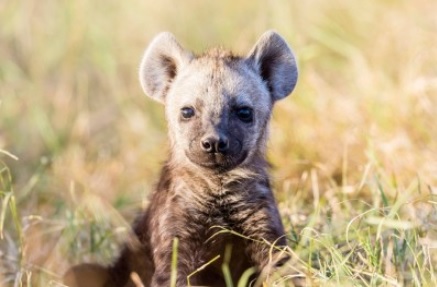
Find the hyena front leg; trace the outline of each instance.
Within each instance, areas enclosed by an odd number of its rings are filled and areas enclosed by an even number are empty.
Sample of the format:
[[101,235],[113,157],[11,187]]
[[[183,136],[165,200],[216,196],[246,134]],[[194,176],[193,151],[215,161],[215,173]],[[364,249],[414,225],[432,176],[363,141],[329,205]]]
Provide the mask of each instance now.
[[246,252],[248,256],[255,264],[258,270],[261,271],[267,267],[277,267],[281,266],[289,259],[289,255],[283,251],[287,244],[284,230],[281,222],[280,217],[275,205],[271,204],[267,204],[262,207],[258,206],[252,207],[251,218],[242,223],[242,234],[252,239],[246,244]]
[[[195,266],[196,259],[193,258],[195,251],[200,248],[197,246],[191,246],[191,240],[178,238],[178,247],[174,249],[174,242],[176,237],[164,244],[160,245],[158,249],[155,250],[154,259],[155,257],[155,272],[152,278],[151,287],[171,286],[172,272],[172,262],[176,259],[177,264],[176,269],[176,287],[184,287],[188,285],[188,275],[199,266]],[[197,285],[196,282],[189,282],[193,285]],[[177,256],[174,256],[173,252],[176,252]]]

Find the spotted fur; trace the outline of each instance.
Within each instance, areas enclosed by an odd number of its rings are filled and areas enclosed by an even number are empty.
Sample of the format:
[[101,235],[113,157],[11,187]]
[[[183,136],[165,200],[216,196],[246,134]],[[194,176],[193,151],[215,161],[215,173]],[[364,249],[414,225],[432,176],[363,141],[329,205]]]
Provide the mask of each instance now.
[[[105,269],[103,287],[135,286],[131,275],[136,272],[145,287],[170,286],[171,262],[174,238],[179,239],[176,286],[187,286],[189,274],[191,286],[225,286],[222,269],[226,250],[230,251],[231,259],[228,264],[235,284],[246,269],[255,268],[254,278],[269,265],[272,252],[274,260],[279,260],[279,248],[287,246],[284,231],[271,189],[265,152],[269,121],[274,103],[290,94],[296,84],[297,70],[293,53],[283,39],[276,33],[269,31],[262,36],[247,57],[236,56],[222,49],[212,49],[201,55],[195,55],[182,48],[171,33],[162,33],[155,38],[147,49],[140,67],[140,80],[145,93],[154,99],[165,104],[171,145],[170,156],[163,168],[149,207],[138,219],[134,225],[136,239],[126,245],[115,263]],[[71,286],[87,286],[79,271],[80,266],[72,269],[67,273]],[[217,256],[221,257],[199,271],[194,271]],[[187,118],[181,111],[188,107]],[[272,248],[268,243],[275,244],[278,249]],[[101,279],[102,267],[94,267],[99,270]]]

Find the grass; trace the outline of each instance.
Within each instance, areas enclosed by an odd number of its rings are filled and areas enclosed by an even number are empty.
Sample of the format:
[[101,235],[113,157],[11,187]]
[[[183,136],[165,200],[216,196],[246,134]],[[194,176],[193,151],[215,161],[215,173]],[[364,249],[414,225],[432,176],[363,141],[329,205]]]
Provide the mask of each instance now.
[[118,1],[36,1],[4,0],[0,8],[0,286],[60,286],[60,276],[72,264],[83,262],[110,262],[129,233],[129,226],[139,208],[146,206],[162,162],[166,156],[166,130],[162,106],[144,98],[137,79],[137,69],[143,50],[154,35],[163,30],[172,31],[185,46],[198,51],[218,43],[244,54],[265,30],[274,28],[290,42],[298,56],[300,75],[297,88],[292,97],[278,103],[272,121],[269,151],[276,196],[289,239],[293,259],[280,273],[267,279],[266,286],[292,286],[291,278],[299,278],[310,286],[436,286],[437,245],[437,71],[436,4],[432,1],[378,1],[356,2],[343,0],[323,1],[212,1],[156,2],[135,0],[123,5]]

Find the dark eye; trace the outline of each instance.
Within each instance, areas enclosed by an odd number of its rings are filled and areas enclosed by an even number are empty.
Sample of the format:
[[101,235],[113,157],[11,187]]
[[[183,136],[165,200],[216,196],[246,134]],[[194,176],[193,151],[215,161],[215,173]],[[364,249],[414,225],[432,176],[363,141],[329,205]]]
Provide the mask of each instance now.
[[253,121],[253,111],[251,108],[247,107],[236,108],[236,113],[239,119],[244,122],[248,123]]
[[195,112],[193,108],[189,107],[185,107],[181,109],[181,114],[184,119],[188,119],[194,116],[195,114]]

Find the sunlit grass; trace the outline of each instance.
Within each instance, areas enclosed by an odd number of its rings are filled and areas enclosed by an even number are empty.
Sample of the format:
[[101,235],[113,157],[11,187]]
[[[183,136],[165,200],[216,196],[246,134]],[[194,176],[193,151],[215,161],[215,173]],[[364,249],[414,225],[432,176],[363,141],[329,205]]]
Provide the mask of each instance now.
[[187,47],[197,51],[219,44],[244,54],[265,30],[274,28],[290,42],[299,60],[300,76],[297,88],[291,97],[278,103],[273,116],[269,152],[276,195],[289,240],[292,259],[284,268],[267,279],[266,286],[290,286],[298,280],[312,286],[436,286],[437,246],[437,45],[436,4],[431,0],[354,2],[345,0],[323,1],[168,1],[64,1],[33,1],[5,0],[0,6],[0,286],[60,286],[60,277],[71,264],[82,262],[108,263],[115,257],[119,246],[130,234],[129,226],[138,210],[146,206],[161,166],[166,157],[167,141],[163,107],[149,100],[142,94],[137,77],[138,64],[144,49],[151,38],[160,31],[169,30]]

